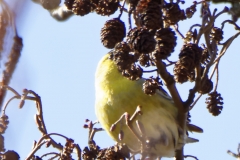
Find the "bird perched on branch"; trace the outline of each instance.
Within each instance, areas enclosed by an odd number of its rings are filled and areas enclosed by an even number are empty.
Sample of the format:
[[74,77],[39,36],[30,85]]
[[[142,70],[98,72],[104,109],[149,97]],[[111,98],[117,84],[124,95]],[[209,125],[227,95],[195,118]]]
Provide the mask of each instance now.
[[186,133],[183,133],[177,122],[177,117],[178,111],[171,97],[163,90],[157,90],[156,94],[150,96],[145,94],[142,89],[144,79],[142,78],[136,81],[132,81],[122,76],[113,60],[109,59],[109,54],[106,54],[101,60],[98,65],[95,77],[96,98],[95,107],[95,112],[100,123],[106,131],[115,141],[126,144],[132,152],[144,153],[148,156],[155,157],[174,157],[176,149],[181,148],[189,139],[195,141],[187,137]]

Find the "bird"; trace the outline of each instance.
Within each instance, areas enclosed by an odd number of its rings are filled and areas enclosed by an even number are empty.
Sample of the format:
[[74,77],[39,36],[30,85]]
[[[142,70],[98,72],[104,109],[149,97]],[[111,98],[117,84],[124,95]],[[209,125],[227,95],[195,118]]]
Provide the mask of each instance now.
[[[139,140],[141,138],[145,140],[146,144],[149,143],[150,149],[146,152],[150,155],[154,157],[174,157],[176,149],[181,148],[187,139],[187,135],[181,132],[181,129],[177,122],[178,111],[171,97],[165,91],[157,90],[156,94],[150,96],[145,94],[142,89],[142,86],[144,82],[144,78],[134,81],[129,80],[120,73],[116,65],[107,53],[100,61],[97,67],[95,75],[95,112],[98,120],[103,128],[112,139],[116,142],[126,144],[133,153],[141,151],[142,147],[143,141]],[[131,124],[132,128],[129,128],[124,121],[126,119],[120,117],[128,115],[133,115],[138,108],[141,108],[141,114],[136,116]],[[143,136],[137,122],[139,122],[144,128],[144,134]],[[123,133],[121,138],[119,138],[120,133]],[[134,130],[136,134],[131,131]]]

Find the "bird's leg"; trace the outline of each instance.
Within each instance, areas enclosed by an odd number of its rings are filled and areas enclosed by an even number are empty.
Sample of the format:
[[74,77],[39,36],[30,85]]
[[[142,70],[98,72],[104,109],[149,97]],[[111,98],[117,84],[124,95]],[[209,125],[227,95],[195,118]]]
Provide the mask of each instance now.
[[[152,147],[154,147],[155,143],[154,140],[148,138],[145,133],[145,129],[143,125],[140,121],[136,119],[138,115],[140,115],[142,114],[141,110],[141,106],[137,106],[137,108],[131,117],[130,114],[126,112],[111,126],[110,131],[113,131],[118,123],[121,123],[124,118],[125,118],[126,125],[127,125],[129,129],[140,142],[141,143],[141,147],[140,151],[141,155],[141,160],[145,160],[147,158],[151,160],[156,158],[156,156],[154,155],[149,155],[149,152]],[[119,139],[120,141],[123,137],[123,132],[120,128]],[[136,130],[133,126],[133,122],[136,122],[137,129]]]
[[[118,123],[120,123],[125,117],[125,120],[126,124],[131,132],[136,136],[138,140],[142,141],[142,139],[138,132],[136,130],[133,126],[133,123],[131,122],[135,121],[137,116],[140,115],[141,115],[141,106],[137,106],[137,108],[131,117],[130,118],[130,114],[126,112],[113,124],[112,125],[110,129],[110,131],[113,131]],[[121,130],[120,132],[122,132]]]
[[[137,116],[142,114],[141,110],[141,106],[138,106],[136,110],[132,116],[130,117],[131,116],[127,113],[124,114],[121,118],[125,117],[126,124],[131,132],[133,133],[140,142],[141,144],[141,148],[140,150],[141,156],[140,160],[145,160],[147,158],[151,160],[155,159],[157,157],[154,155],[150,155],[150,149],[155,146],[154,140],[147,137],[146,134],[144,126],[141,122],[142,121],[136,120]],[[138,131],[133,127],[133,123],[135,120]]]
[[139,135],[139,134],[133,126],[133,122],[136,121],[137,116],[142,114],[141,110],[141,106],[137,106],[137,108],[134,113],[130,118],[130,116],[128,113],[125,117],[126,124],[131,132],[135,135],[137,139],[141,142],[143,141],[142,136],[143,135]]

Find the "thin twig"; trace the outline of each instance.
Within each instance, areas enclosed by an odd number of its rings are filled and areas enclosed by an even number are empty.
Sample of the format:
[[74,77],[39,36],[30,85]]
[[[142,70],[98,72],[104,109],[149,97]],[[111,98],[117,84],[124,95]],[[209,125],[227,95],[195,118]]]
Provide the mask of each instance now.
[[45,154],[44,154],[39,158],[43,158],[43,157],[51,155],[60,156],[60,154],[55,152],[50,152]]
[[34,147],[34,148],[30,153],[25,160],[31,160],[33,155],[41,148],[41,146],[45,144],[46,143],[48,142],[46,141],[45,141],[41,143]]
[[186,158],[190,157],[196,160],[197,160],[199,159],[195,156],[189,155],[185,155],[184,158]]
[[165,59],[170,63],[165,65],[167,66],[165,67],[168,67],[172,65],[176,64],[176,60],[175,62],[168,60],[170,59]]
[[191,30],[195,27],[201,27],[201,25],[199,24],[195,24],[191,26],[189,30],[189,31],[193,31]]
[[180,32],[178,28],[178,24],[174,25],[175,32],[176,31],[179,35],[182,39],[186,39],[185,38],[181,32]]
[[[220,63],[217,63],[216,66],[216,81],[214,89],[214,92],[216,92],[218,85],[219,77],[219,73],[218,64]],[[218,62],[219,62],[219,61],[218,60]]]
[[[14,99],[21,99],[24,101],[25,100],[34,100],[36,102],[37,112],[38,110],[37,118],[41,118],[40,119],[41,126],[39,126],[39,129],[43,136],[44,139],[47,135],[48,135],[45,123],[44,123],[42,107],[42,104],[40,96],[37,95],[34,91],[25,89],[22,97],[17,91],[12,88],[8,86],[5,85],[1,88],[7,89],[14,93],[16,95],[10,99],[6,104],[3,109],[3,113],[5,113],[6,109],[6,108],[10,102]],[[46,138],[49,139],[51,141],[51,145],[55,148],[62,150],[63,146],[57,143],[50,137]],[[60,134],[58,134],[52,133],[54,134],[49,134],[52,135],[59,135],[60,137]],[[28,96],[26,95],[31,94],[35,97]],[[23,97],[25,99],[22,99]],[[66,136],[65,138],[67,138]],[[41,144],[41,141],[40,142]]]
[[2,85],[1,83],[1,88],[7,89],[14,93],[16,96],[21,96],[18,92],[11,87],[7,85]]
[[240,156],[239,155],[232,152],[233,151],[228,150],[227,153],[235,158],[239,158]]
[[[215,47],[215,50],[210,49],[212,50],[209,52],[209,53],[211,57],[210,60],[206,66],[204,70],[202,75],[201,80],[205,80],[206,79],[210,68],[214,63],[214,61],[216,57],[217,53],[217,49]],[[213,41],[211,42],[216,44],[214,40],[211,40]],[[213,48],[212,46],[211,48]]]
[[199,89],[201,85],[201,68],[199,64],[198,67],[195,68],[196,75],[195,84],[193,88],[189,90],[189,94],[187,99],[184,103],[185,108],[188,108],[189,110],[189,106],[194,102],[195,95],[196,93]]
[[129,4],[128,15],[129,29],[129,30],[132,29],[131,18],[132,11],[135,9],[130,5]]
[[237,38],[240,34],[240,32],[236,33],[234,36],[230,37],[226,42],[225,41],[219,55],[215,60],[213,63],[216,63],[218,60],[219,62],[219,60],[226,52],[228,48],[231,44],[235,38]]
[[77,154],[78,160],[82,160],[81,159],[82,152],[80,147],[77,143],[75,146],[75,147]]
[[192,104],[189,108],[189,111],[194,107],[200,98],[201,98],[202,94],[200,94],[197,98]]
[[100,131],[104,131],[104,129],[102,128],[93,128],[93,129],[89,137],[89,140],[93,140],[95,133]]
[[236,30],[240,30],[240,28],[234,21],[230,20],[226,20],[222,22],[221,25],[222,25],[221,29],[223,29],[225,25],[226,22],[227,24],[227,22],[233,25],[234,25]]
[[[214,14],[213,16],[215,17],[215,19],[220,16],[221,14],[223,14],[223,13],[227,13],[229,9],[226,7],[216,15]],[[215,16],[214,15],[215,15]]]
[[[204,14],[203,17],[201,28],[200,27],[198,35],[196,39],[196,44],[198,44],[203,33],[204,34],[205,34],[205,38],[207,46],[208,48],[210,45],[210,41],[206,41],[210,39],[208,37],[207,39],[207,35],[206,33],[208,33],[211,29],[213,26],[215,21],[215,17],[213,16],[211,16],[211,12],[208,6],[207,9],[205,16]],[[209,17],[209,21],[208,19]],[[206,24],[207,22],[207,26]]]
[[30,94],[34,95],[36,103],[36,105],[38,112],[38,117],[39,117],[41,121],[41,125],[43,128],[44,132],[42,132],[42,136],[43,135],[47,134],[47,129],[44,121],[42,107],[41,97],[33,91],[32,90],[28,90],[26,91],[27,93],[25,94]]
[[[123,8],[123,9],[124,12],[128,13],[128,10],[125,8]],[[122,7],[119,3],[119,8],[122,8]]]
[[14,97],[10,98],[4,106],[2,111],[2,115],[4,115],[7,107],[10,102],[14,99],[19,99],[19,97],[17,96],[12,96]]
[[[34,148],[27,157],[26,160],[30,160],[33,155],[40,149],[42,145],[48,142],[49,142],[49,141],[50,139],[51,144],[52,145],[53,145],[52,142],[53,142],[52,138],[50,138],[50,136],[55,135],[65,138],[66,140],[69,138],[61,134],[55,133],[50,133],[48,134],[47,134],[41,137],[40,139],[36,144]],[[60,144],[57,145],[59,146],[54,148],[58,148],[60,150],[64,149],[62,148],[64,147]],[[49,139],[49,140],[45,141],[43,140],[48,139]]]
[[216,68],[217,64],[216,63],[209,78],[209,79],[213,79],[212,78],[216,70]]
[[120,13],[118,17],[120,20],[120,18],[122,15],[124,8],[126,0],[124,0],[123,4],[120,9]]
[[149,73],[157,71],[157,69],[152,70],[144,71],[142,72],[144,73]]

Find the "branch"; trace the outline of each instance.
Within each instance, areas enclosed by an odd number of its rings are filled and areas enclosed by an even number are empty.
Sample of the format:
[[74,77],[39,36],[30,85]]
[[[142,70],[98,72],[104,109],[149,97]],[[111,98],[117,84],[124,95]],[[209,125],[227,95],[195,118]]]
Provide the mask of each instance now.
[[[41,97],[33,91],[31,90],[24,89],[23,92],[22,96],[15,90],[12,88],[6,85],[2,85],[1,88],[2,89],[7,89],[14,93],[15,95],[7,101],[6,105],[4,106],[2,114],[5,114],[6,110],[7,107],[10,102],[14,99],[21,99],[20,106],[20,108],[22,108],[25,100],[32,100],[36,102],[36,105],[38,113],[35,117],[36,123],[38,126],[38,128],[42,134],[43,137],[45,137],[48,135],[45,123],[43,118],[43,114],[42,107]],[[51,141],[51,145],[55,148],[62,150],[63,146],[59,144],[54,141],[51,137],[49,137],[45,138]],[[31,94],[35,97],[28,96],[28,94]],[[38,149],[41,147],[41,144],[37,144],[40,145]],[[66,136],[65,138],[67,138]]]
[[225,42],[224,41],[223,46],[221,50],[219,55],[213,63],[217,63],[215,62],[219,61],[220,58],[224,55],[228,48],[230,46],[234,39],[238,37],[240,33],[239,31],[238,33],[237,33],[231,37]]
[[231,24],[234,25],[236,30],[240,30],[240,28],[234,21],[230,20],[226,20],[222,22],[221,25],[222,25],[221,29],[223,29],[225,25],[226,21],[227,22]]
[[118,17],[118,19],[120,19],[125,8],[124,8],[126,0],[124,0],[123,4],[124,5],[120,6],[120,13]]
[[55,152],[50,152],[45,154],[44,154],[39,158],[42,158],[46,156],[52,155],[56,155],[53,157],[52,158],[52,159],[58,157],[59,156],[60,158],[60,154]]
[[191,26],[189,30],[189,31],[193,31],[191,30],[195,27],[201,27],[201,25],[199,24],[195,24]]
[[43,145],[48,141],[45,141],[39,144],[35,147],[34,148],[31,152],[27,157],[25,160],[31,160],[33,155],[37,152],[36,151],[40,149],[42,145]]
[[[216,70],[215,68],[216,72],[216,83],[214,88],[214,92],[216,92],[218,84],[219,78],[219,72],[218,65],[219,63],[216,64]],[[218,60],[218,62],[219,62],[219,61]]]
[[[175,84],[175,81],[172,75],[168,72],[166,68],[166,64],[165,63],[161,61],[157,61],[156,64],[158,70],[158,74],[160,75],[169,91],[175,104],[175,105],[178,109],[178,123],[181,128],[182,128],[183,134],[187,133],[186,132],[186,123],[187,115],[186,117],[187,108],[184,107],[182,100],[179,94]],[[176,155],[175,156],[176,160],[183,160],[184,153],[183,152],[183,148],[180,148],[182,149],[176,151]]]
[[202,94],[200,94],[197,98],[191,105],[189,108],[189,111],[194,107],[200,98],[201,98]]
[[82,152],[81,149],[77,143],[75,146],[75,147],[77,154],[78,160],[82,160],[81,159]]
[[179,35],[182,39],[186,39],[185,38],[181,32],[180,32],[178,28],[179,28],[178,24],[177,24],[175,25],[174,26],[175,31],[179,34]]
[[143,71],[143,73],[149,73],[157,71],[157,69],[155,69],[151,70]]
[[[45,141],[43,140],[48,139],[50,140],[51,145],[53,145],[52,142],[53,142],[52,138],[50,138],[51,135],[55,135],[65,138],[67,140],[68,138],[67,137],[57,133],[49,133],[51,134],[47,134],[41,137],[41,138],[36,144],[33,149],[29,154],[25,160],[31,160],[32,156],[40,149],[42,145],[48,142],[50,141]],[[64,147],[60,144],[58,144],[58,148],[62,148],[59,150],[62,150],[63,148]]]
[[198,160],[198,158],[194,156],[190,155],[185,155],[184,158],[186,158],[190,157],[196,160]]

